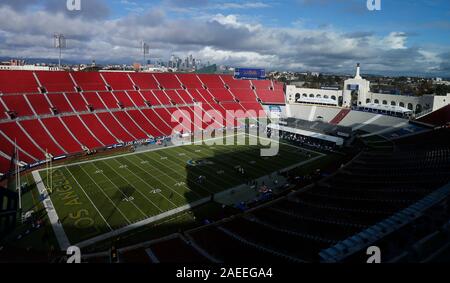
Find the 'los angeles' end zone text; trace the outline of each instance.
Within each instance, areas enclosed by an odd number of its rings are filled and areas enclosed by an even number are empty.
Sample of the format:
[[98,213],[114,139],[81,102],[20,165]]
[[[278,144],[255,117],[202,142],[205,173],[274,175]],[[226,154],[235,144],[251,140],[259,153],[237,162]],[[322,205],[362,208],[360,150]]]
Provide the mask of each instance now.
[[272,268],[220,268],[219,270],[205,269],[190,269],[185,267],[182,269],[178,269],[176,272],[176,278],[181,279],[198,279],[206,281],[210,279],[215,279],[219,278],[224,279],[230,279],[237,278],[235,279],[258,278],[272,278],[273,276]]

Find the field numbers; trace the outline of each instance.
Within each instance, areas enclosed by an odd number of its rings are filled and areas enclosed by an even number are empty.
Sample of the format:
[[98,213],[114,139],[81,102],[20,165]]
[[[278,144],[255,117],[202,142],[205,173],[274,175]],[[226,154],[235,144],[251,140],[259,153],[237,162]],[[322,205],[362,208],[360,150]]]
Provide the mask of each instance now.
[[162,160],[167,160],[169,158],[162,156],[164,157],[159,158]]
[[130,196],[131,197],[126,197],[121,201],[127,202],[131,202],[135,200],[134,197]]
[[150,193],[155,194],[160,194],[162,191],[159,189],[153,189],[155,190],[151,190]]
[[127,169],[128,167],[128,165],[122,165],[118,168],[123,169]]
[[97,170],[97,172],[96,170],[94,174],[102,174],[103,172],[103,170]]
[[173,186],[180,187],[184,186],[187,184],[184,182],[178,182]]

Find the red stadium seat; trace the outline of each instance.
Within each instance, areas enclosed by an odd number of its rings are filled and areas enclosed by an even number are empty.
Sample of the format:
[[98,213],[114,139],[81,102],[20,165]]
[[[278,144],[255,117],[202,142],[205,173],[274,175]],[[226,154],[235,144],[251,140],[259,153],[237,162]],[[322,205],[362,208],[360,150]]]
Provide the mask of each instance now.
[[7,116],[6,110],[2,103],[0,101],[0,119],[6,119],[8,118],[8,114]]
[[[13,153],[13,138],[17,138],[21,152],[21,160],[28,163],[33,163],[43,158],[46,150],[54,156],[77,153],[83,150],[82,145],[91,149],[116,144],[120,141],[127,142],[172,134],[175,127],[180,131],[180,123],[171,121],[173,114],[179,110],[183,110],[188,119],[181,132],[185,133],[213,127],[234,126],[239,125],[237,118],[249,117],[245,110],[262,110],[262,106],[257,101],[257,96],[265,103],[284,104],[283,85],[266,81],[252,81],[236,80],[231,76],[162,73],[88,72],[38,71],[34,72],[22,71],[0,71],[0,118],[8,119],[7,111],[11,111],[19,118],[19,122],[6,122],[0,125],[0,151],[5,154],[0,156],[0,170],[7,170],[7,157]],[[30,120],[20,120],[26,116],[45,115],[71,112],[72,116],[46,118],[40,117]],[[211,118],[206,111],[213,111],[211,115],[218,113],[222,116],[208,122]],[[241,110],[234,116],[226,117],[226,110],[234,111]],[[89,111],[96,111],[95,114],[84,114]],[[135,109],[123,111],[122,107]],[[46,91],[39,89],[40,84]],[[105,112],[106,108],[114,112]],[[240,103],[235,102],[235,98],[239,99]],[[56,113],[51,113],[54,106]],[[149,105],[156,108],[149,109]]]
[[49,93],[51,94],[46,94],[46,95],[50,101],[53,107],[56,107],[60,113],[71,113],[75,110],[73,110],[65,96],[61,93],[53,94],[55,93]]
[[93,106],[95,110],[107,109],[106,108],[106,107],[96,92],[83,92],[82,95],[88,103],[88,104]]
[[30,95],[26,95],[26,97],[32,106],[35,112],[39,115],[52,114],[51,107],[45,95],[43,94],[28,94]]
[[159,105],[164,105],[168,106],[172,105],[171,101],[167,95],[166,95],[164,91],[156,90],[152,91],[152,92],[156,98],[160,102]]
[[117,109],[119,108],[117,99],[116,98],[111,92],[99,92],[98,94],[101,99],[108,109]]
[[0,97],[6,105],[10,111],[14,111],[18,117],[31,116],[35,115],[34,114],[28,103],[23,95],[5,95]]
[[175,74],[176,76],[187,89],[199,89],[203,88],[203,86],[202,82],[198,79],[197,75],[193,74],[184,74],[178,73],[180,74]]
[[70,116],[62,117],[62,119],[65,124],[81,144],[89,148],[89,149],[93,149],[98,148],[104,146],[104,145],[99,142],[89,131],[84,125],[78,116],[74,115],[75,116]]
[[134,107],[134,105],[133,103],[129,97],[126,93],[122,91],[117,91],[119,92],[113,92],[113,94],[116,98],[118,102],[122,104],[121,105],[126,108],[130,107]]
[[118,143],[116,139],[102,124],[94,114],[88,114],[86,115],[80,115],[80,117],[86,125],[98,138],[104,145],[113,145]]
[[139,107],[145,107],[147,106],[143,97],[138,91],[127,91],[128,95],[136,106]]
[[[0,132],[0,143],[2,147],[2,152],[3,152],[9,156],[13,156],[15,149],[14,145],[14,141],[10,141],[12,140],[5,138]],[[38,159],[32,156],[27,152],[26,153],[26,149],[22,149],[19,145],[19,160],[25,162],[29,164],[35,163]]]
[[43,123],[54,139],[64,148],[66,152],[73,153],[81,152],[82,150],[81,146],[67,130],[59,119],[59,118],[54,117],[52,118],[42,119]]
[[80,88],[84,91],[103,91],[107,90],[105,82],[103,80],[98,72],[75,72],[71,73],[75,81]]
[[164,87],[164,89],[181,89],[181,83],[173,73],[156,73],[154,74],[153,74],[159,84],[160,85]]
[[212,94],[212,96],[221,102],[231,102],[235,100],[231,93],[226,89],[224,88],[222,89],[211,89],[207,90]]
[[208,87],[210,89],[224,89],[225,87],[225,85],[218,75],[200,74],[199,73],[198,77],[202,83]]
[[107,83],[111,86],[113,90],[133,90],[134,86],[132,82],[128,77],[128,73],[120,72],[102,72],[99,74],[101,74]]
[[256,90],[256,93],[263,103],[268,103],[268,104],[272,103],[277,104],[284,104],[285,102],[284,94],[283,91],[279,92],[281,91],[269,90],[262,89],[260,90]]
[[40,147],[48,152],[54,156],[58,156],[62,155],[66,153],[61,147],[56,144],[46,131],[39,121],[40,120],[25,120],[20,122],[20,123],[25,130],[34,140]]
[[39,86],[36,81],[34,77],[33,72],[29,71],[13,71],[7,70],[9,71],[0,71],[0,93],[9,94],[18,94],[18,93],[22,94],[27,93],[39,93]]
[[180,95],[178,95],[177,91],[173,90],[165,90],[164,93],[168,96],[170,100],[175,102],[175,103],[179,105],[182,104],[186,104],[184,100],[182,99]]
[[230,75],[222,75],[220,76],[225,83],[225,84],[229,86],[231,90],[242,89],[251,89],[251,85],[250,80],[239,80]]
[[49,93],[54,92],[75,92],[75,86],[73,82],[69,72],[62,71],[53,72],[55,71],[35,71],[36,76],[41,84]]
[[232,89],[231,91],[236,98],[239,99],[240,102],[253,102],[257,101],[257,99],[255,95],[253,90],[249,89]]
[[70,103],[77,112],[89,111],[88,110],[87,106],[88,104],[84,99],[80,93],[66,93],[66,96]]
[[164,122],[162,117],[157,114],[156,109],[143,109],[142,111],[146,117],[150,119],[153,123],[163,134],[164,135],[171,135],[172,131],[172,128],[168,125],[171,120],[167,121],[167,124]]
[[122,111],[118,112],[112,112],[112,113],[124,128],[129,132],[137,139],[146,139],[150,136],[149,135],[139,128],[139,126],[128,116],[126,112]]
[[37,159],[41,160],[45,159],[45,149],[43,150],[39,149],[28,136],[19,126],[16,122],[11,122],[7,123],[0,124],[0,129],[3,133],[7,135],[11,141],[16,141],[19,146],[28,153]]
[[129,73],[129,75],[134,83],[142,90],[159,89],[159,88],[158,84],[154,78],[151,73]]
[[153,123],[156,121],[153,121],[144,116],[141,111],[137,110],[129,110],[131,111],[127,111],[127,112],[136,123],[144,130],[152,136],[155,137],[165,136],[164,135],[161,131],[157,129],[155,125]]
[[136,140],[136,138],[132,136],[125,130],[123,126],[118,123],[110,113],[99,113],[97,114],[96,114],[107,128],[113,133],[113,135],[119,139],[124,142],[130,142]]

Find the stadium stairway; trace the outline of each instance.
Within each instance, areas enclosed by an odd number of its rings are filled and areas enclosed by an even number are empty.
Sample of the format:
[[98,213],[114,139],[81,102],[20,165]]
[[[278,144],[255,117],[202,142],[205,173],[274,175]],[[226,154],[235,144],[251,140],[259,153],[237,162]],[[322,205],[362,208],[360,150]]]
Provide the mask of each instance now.
[[350,112],[352,110],[346,109],[342,109],[337,115],[337,116],[330,121],[330,124],[338,125]]

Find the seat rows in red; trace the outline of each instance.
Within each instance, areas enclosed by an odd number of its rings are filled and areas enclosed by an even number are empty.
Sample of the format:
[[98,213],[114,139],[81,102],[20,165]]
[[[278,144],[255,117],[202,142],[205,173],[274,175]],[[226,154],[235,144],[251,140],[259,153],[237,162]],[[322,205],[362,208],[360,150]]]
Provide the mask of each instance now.
[[134,107],[134,105],[133,103],[127,94],[128,93],[126,93],[122,91],[117,91],[119,92],[113,92],[113,95],[116,97],[117,101],[123,105],[123,107]]
[[227,85],[233,90],[238,89],[251,89],[251,87],[250,80],[239,80],[230,75],[222,75],[221,77],[222,79],[225,83]]
[[123,126],[118,123],[116,119],[115,120],[111,113],[105,113],[107,112],[103,113],[100,113],[96,114],[107,128],[113,133],[113,135],[119,139],[124,142],[127,142],[136,140],[136,138],[135,138],[128,133]]
[[230,92],[226,89],[211,89],[213,88],[207,90],[212,94],[212,96],[221,102],[230,102],[234,101],[234,98]]
[[98,148],[103,146],[105,146],[98,141],[97,141],[96,137],[94,137],[84,125],[78,116],[64,116],[66,117],[62,117],[62,119],[65,124],[80,143],[86,147],[90,149],[93,149]]
[[118,112],[114,112],[112,113],[119,122],[134,138],[134,139],[127,141],[132,141],[138,139],[145,139],[149,138],[149,135],[139,128],[139,127],[130,117],[125,111],[122,111]]
[[129,73],[129,75],[133,82],[142,90],[159,89],[159,85],[158,84],[154,78],[151,73]]
[[249,89],[233,89],[231,91],[236,98],[241,102],[245,102],[247,101],[252,102],[256,101],[257,98],[256,97],[253,90]]
[[198,78],[196,74],[175,74],[176,76],[186,88],[191,89],[199,89],[203,88],[203,84],[202,83]]
[[[11,140],[4,137],[2,133],[0,133],[0,142],[2,150],[4,153],[10,156],[13,156],[15,149],[14,144],[14,140],[11,141]],[[19,160],[20,160],[27,163],[33,163],[39,160],[32,156],[27,152],[26,153],[26,149],[22,149],[18,144],[19,150]]]
[[48,118],[41,120],[54,139],[64,148],[66,152],[80,152],[82,149],[80,145],[73,137],[69,131],[65,128],[60,119],[56,117]]
[[61,93],[50,93],[46,95],[50,101],[52,106],[56,108],[59,112],[60,113],[68,113],[73,112],[73,110],[65,96]]
[[14,111],[18,117],[31,116],[35,115],[29,105],[25,99],[24,95],[5,95],[0,97],[6,105],[8,107],[9,111]]
[[93,106],[95,110],[99,110],[106,109],[106,106],[104,105],[97,92],[84,92],[82,95],[84,98],[88,103],[88,104]]
[[170,101],[172,101],[176,104],[186,104],[186,103],[181,97],[178,93],[177,91],[173,90],[165,90],[164,93],[169,97]]
[[[0,119],[7,119],[6,111],[15,111],[19,117],[30,116],[35,119],[14,122],[0,121],[0,150],[7,155],[11,154],[13,147],[12,140],[17,138],[21,153],[21,161],[32,163],[44,158],[46,150],[54,156],[74,153],[82,151],[82,145],[91,149],[115,144],[121,141],[126,142],[172,134],[175,127],[182,133],[209,128],[217,128],[240,125],[236,119],[264,115],[260,113],[248,114],[246,110],[262,111],[262,107],[256,100],[257,96],[265,103],[284,103],[283,85],[266,81],[248,81],[236,80],[230,76],[163,73],[165,74],[143,73],[97,72],[35,72],[36,80],[32,72],[8,72],[7,77],[0,75],[0,92],[4,93],[0,98]],[[47,118],[41,115],[52,115],[51,107],[55,108],[64,116]],[[186,124],[180,126],[178,122],[171,119],[178,114]],[[93,114],[84,114],[89,110],[88,105],[92,105],[95,110],[101,110]],[[48,93],[40,93],[39,84],[46,89]],[[182,106],[195,103],[200,103],[195,106]],[[146,108],[149,104],[156,107],[152,109]],[[0,168],[6,168],[6,164],[0,164]],[[78,92],[75,86],[80,87],[82,91]],[[108,92],[107,84],[113,90]],[[119,109],[126,106],[126,112]],[[239,99],[240,103],[235,102],[235,98]],[[227,116],[227,110],[232,114]],[[137,107],[141,109],[131,109]]]
[[157,112],[155,110],[157,109],[143,109],[142,111],[146,117],[148,117],[150,121],[152,121],[155,127],[159,129],[159,131],[163,133],[163,135],[170,135],[172,130],[172,128],[167,125],[170,121],[165,122],[161,116],[158,116]]
[[55,143],[38,120],[26,120],[19,122],[25,130],[42,149],[54,156],[59,156],[67,153],[59,146]]
[[71,74],[73,77],[78,86],[84,91],[103,91],[107,90],[106,85],[102,78],[101,77],[99,72],[72,72]]
[[9,94],[14,94],[35,93],[39,93],[39,86],[36,80],[32,71],[16,71],[4,70],[0,72],[0,93]]
[[46,98],[47,97],[43,94],[27,94],[26,97],[32,106],[35,111],[38,115],[52,114],[51,110],[51,106]]
[[218,75],[203,74],[199,74],[198,77],[201,81],[205,85],[209,88],[220,89],[224,89],[225,87],[225,85]]
[[155,73],[153,74],[157,82],[165,89],[181,89],[181,84],[180,82],[174,74],[170,73]]
[[71,92],[75,91],[75,85],[74,85],[69,72],[61,71],[35,71],[36,76],[41,84],[49,93],[54,92]]
[[151,136],[156,137],[164,136],[164,134],[154,125],[152,121],[145,117],[140,110],[129,110],[131,111],[127,111],[127,112],[131,117],[143,130],[151,135]]
[[112,145],[118,143],[117,139],[106,129],[94,114],[88,114],[79,116],[86,125],[98,138],[103,144],[107,146]]
[[281,104],[285,103],[285,100],[283,92],[276,91],[268,89],[267,90],[263,89],[259,90],[256,90],[256,91],[258,98],[260,98],[263,103],[272,103]]
[[4,119],[8,118],[8,116],[6,112],[6,110],[2,103],[0,101],[0,119]]
[[108,84],[109,85],[110,85],[113,90],[130,90],[134,89],[134,86],[132,82],[128,77],[128,73],[122,72],[100,72],[101,75]]
[[39,148],[30,140],[26,134],[15,121],[7,123],[0,124],[0,129],[3,133],[7,135],[12,142],[16,141],[18,145],[28,153],[34,157],[39,160],[45,159],[45,152]]

